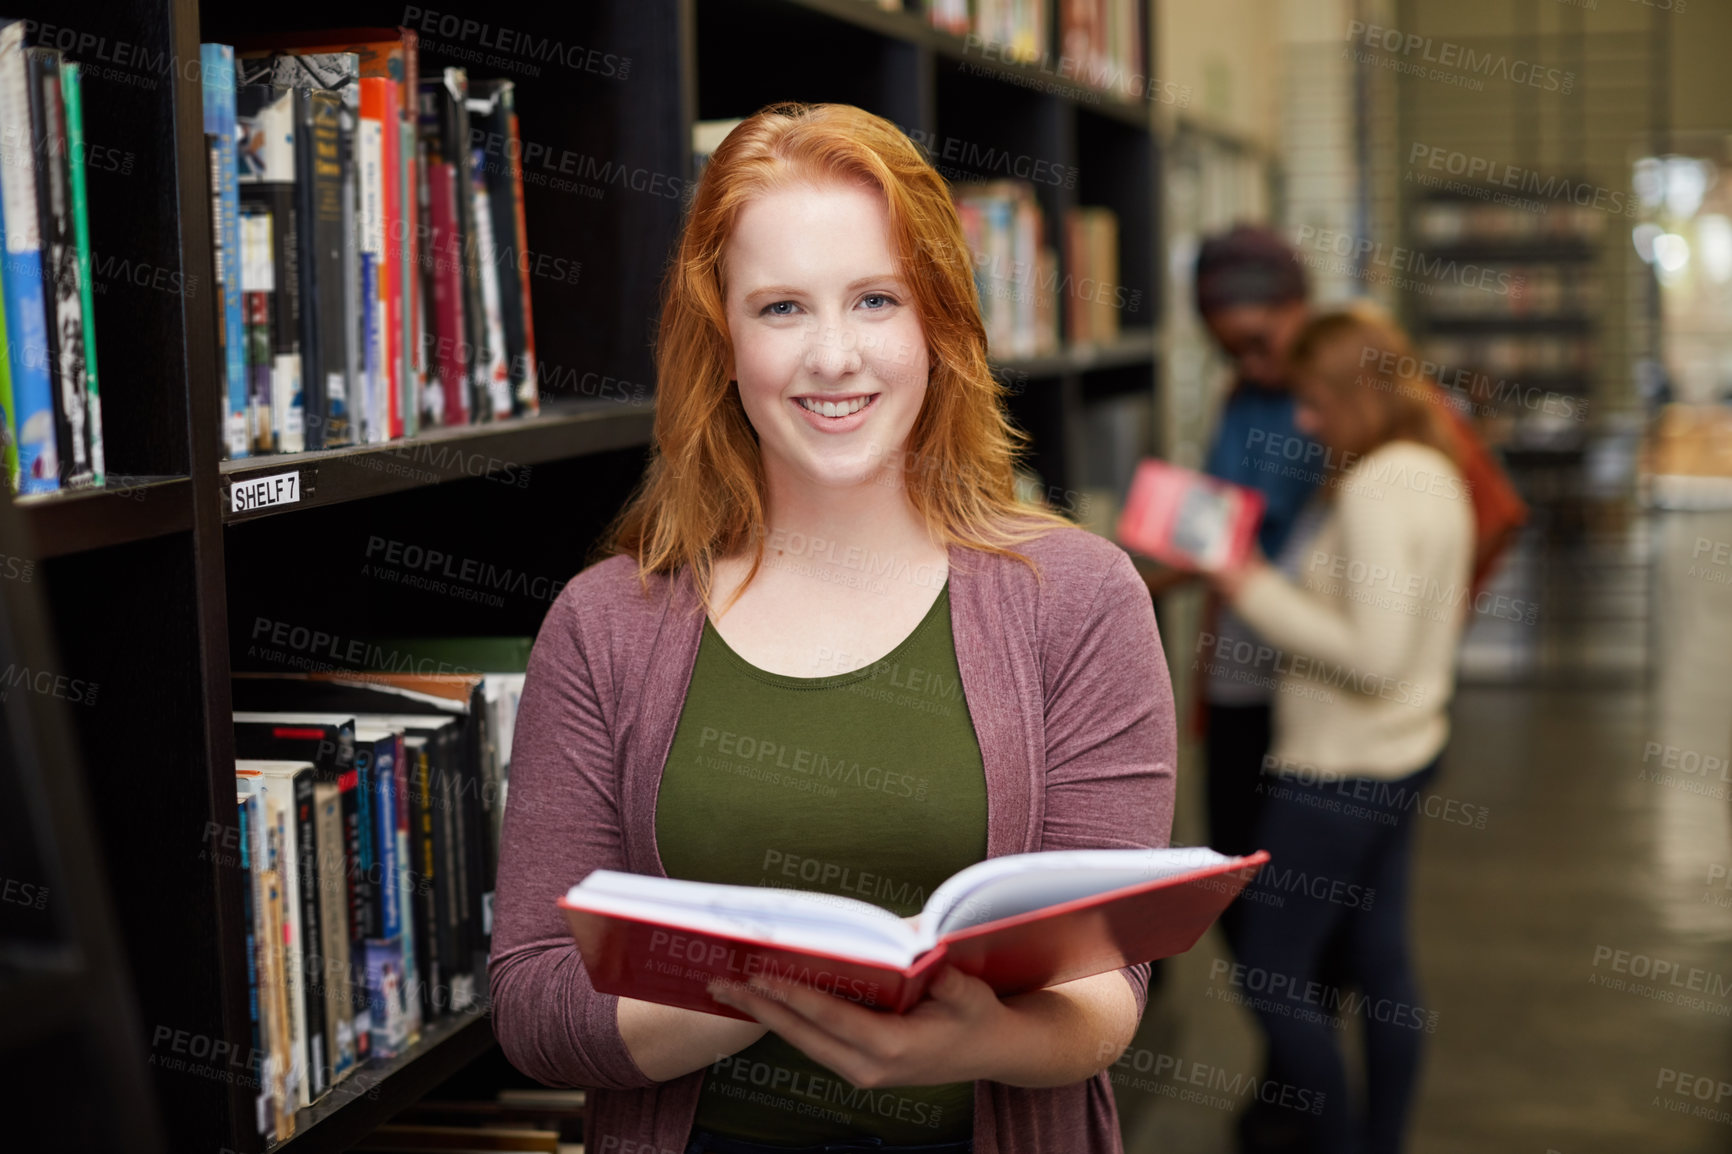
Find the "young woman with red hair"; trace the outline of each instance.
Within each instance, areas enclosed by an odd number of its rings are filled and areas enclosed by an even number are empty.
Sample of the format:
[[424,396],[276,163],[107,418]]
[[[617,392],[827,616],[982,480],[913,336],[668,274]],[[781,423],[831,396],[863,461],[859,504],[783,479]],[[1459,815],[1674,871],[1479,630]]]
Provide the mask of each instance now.
[[750,117],[713,154],[698,187],[667,281],[658,342],[658,405],[649,473],[610,533],[607,558],[575,577],[551,609],[534,649],[518,718],[498,880],[490,989],[497,1036],[513,1063],[545,1083],[592,1088],[587,1145],[598,1151],[1112,1151],[1121,1148],[1107,1068],[1130,1042],[1143,1008],[1149,967],[1133,966],[1002,1000],[980,981],[951,969],[908,1015],[884,1015],[810,988],[714,989],[751,1022],[596,993],[554,901],[593,868],[841,893],[911,916],[940,881],[969,863],[1010,852],[1165,845],[1171,821],[1175,740],[1172,697],[1149,596],[1127,556],[1113,544],[1015,500],[1013,465],[1018,444],[989,366],[969,252],[946,184],[899,128],[853,107],[780,105]]

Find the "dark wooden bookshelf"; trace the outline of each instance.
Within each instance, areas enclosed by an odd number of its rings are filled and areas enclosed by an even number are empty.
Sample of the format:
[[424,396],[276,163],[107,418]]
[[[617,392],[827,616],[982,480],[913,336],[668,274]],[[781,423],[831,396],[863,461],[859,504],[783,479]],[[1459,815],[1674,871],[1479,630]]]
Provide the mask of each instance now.
[[421,1040],[394,1058],[369,1060],[315,1103],[296,1113],[296,1134],[268,1148],[288,1154],[309,1150],[345,1150],[372,1130],[412,1104],[494,1045],[489,1016],[485,1008],[444,1019],[423,1030]]
[[[211,824],[233,820],[232,670],[247,668],[248,637],[261,617],[365,636],[534,634],[549,602],[530,599],[490,608],[372,582],[357,572],[374,538],[404,539],[562,581],[573,574],[641,475],[653,421],[653,343],[662,279],[687,200],[693,122],[745,116],[772,101],[848,101],[888,118],[927,145],[953,139],[1074,169],[1074,181],[1035,189],[1051,243],[1072,206],[1108,206],[1118,215],[1120,280],[1128,298],[1117,341],[994,364],[1008,380],[1012,419],[1031,435],[1030,463],[1050,488],[1078,485],[1088,448],[1079,431],[1094,396],[1154,393],[1159,376],[1161,146],[1153,104],[1075,84],[1048,61],[1017,65],[927,24],[915,1],[888,13],[865,0],[606,0],[552,7],[524,0],[449,0],[434,13],[489,33],[421,31],[422,75],[449,64],[515,80],[523,141],[659,179],[648,192],[615,182],[581,191],[525,180],[528,249],[582,268],[578,277],[531,278],[543,411],[540,417],[437,430],[383,445],[223,461],[218,422],[221,388],[198,45],[299,28],[395,26],[412,10],[386,0],[314,0],[286,7],[177,0],[25,0],[12,14],[71,32],[69,56],[86,63],[86,139],[128,162],[89,173],[93,248],[166,277],[112,277],[95,297],[108,467],[121,486],[14,502],[1,552],[28,561],[57,670],[102,687],[94,702],[67,708],[66,776],[87,794],[94,852],[82,867],[112,905],[112,1004],[125,1006],[111,1056],[132,1061],[147,1101],[114,1098],[121,1123],[138,1116],[143,1135],[160,1117],[165,1149],[260,1154],[251,1086],[160,1064],[164,1032],[245,1045],[250,1030],[240,876],[203,853]],[[362,1068],[354,1081],[297,1114],[297,1132],[279,1150],[341,1151],[453,1075],[498,1061],[487,1014],[435,1021],[405,1055]],[[90,978],[45,974],[0,987],[0,1015],[34,1038],[52,1030]],[[292,470],[301,476],[303,499],[289,507],[236,515],[228,506],[234,482]],[[478,41],[503,29],[629,61],[629,71],[493,46]],[[32,1058],[13,1035],[0,1031],[0,1053]],[[1008,174],[984,169],[945,175],[990,180]],[[505,483],[512,469],[531,471],[532,484]]]
[[526,467],[613,449],[649,445],[654,403],[597,402],[567,404],[539,415],[479,425],[442,427],[398,441],[296,454],[267,455],[223,462],[220,468],[225,490],[237,481],[297,471],[303,498],[293,504],[236,513],[225,500],[224,521],[230,523],[388,494],[450,481],[489,476],[510,484]]
[[101,489],[79,490],[21,498],[16,503],[23,515],[36,558],[49,558],[191,530],[190,486],[186,477],[130,478]]

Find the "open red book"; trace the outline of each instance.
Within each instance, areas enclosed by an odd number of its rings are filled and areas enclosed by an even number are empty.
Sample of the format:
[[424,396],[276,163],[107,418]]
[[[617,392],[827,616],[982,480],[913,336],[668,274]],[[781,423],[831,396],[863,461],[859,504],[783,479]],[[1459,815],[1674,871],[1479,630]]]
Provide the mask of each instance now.
[[917,1003],[944,961],[988,982],[1001,995],[1020,993],[1183,952],[1190,948],[1269,856],[1229,857],[1205,848],[1058,851],[996,857],[970,866],[939,885],[913,923],[859,899],[775,888],[710,884],[597,869],[559,901],[597,991],[735,1017],[746,1016],[711,999],[706,988],[713,979],[743,983],[758,972],[797,981],[868,1006],[903,1012]]
[[1262,493],[1150,458],[1139,463],[1116,531],[1120,545],[1182,569],[1215,571],[1232,567],[1247,555],[1265,504]]

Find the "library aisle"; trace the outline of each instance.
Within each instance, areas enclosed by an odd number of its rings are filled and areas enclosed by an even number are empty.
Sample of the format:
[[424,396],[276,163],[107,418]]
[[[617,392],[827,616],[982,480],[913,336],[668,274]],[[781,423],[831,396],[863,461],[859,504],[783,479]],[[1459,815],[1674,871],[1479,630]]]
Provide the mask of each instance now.
[[[1707,1154],[1732,1150],[1732,1127],[1667,1106],[1700,1104],[1670,1087],[1732,1066],[1732,908],[1727,713],[1711,696],[1732,678],[1732,588],[1709,580],[1687,560],[1697,541],[1729,539],[1732,513],[1661,513],[1636,522],[1622,540],[1598,542],[1602,554],[1652,540],[1655,623],[1649,684],[1640,671],[1581,677],[1579,666],[1628,664],[1628,622],[1604,613],[1605,590],[1594,584],[1560,587],[1543,610],[1575,623],[1570,648],[1576,666],[1514,683],[1481,682],[1460,687],[1452,712],[1453,740],[1434,793],[1484,812],[1484,829],[1439,817],[1417,822],[1412,944],[1429,1031],[1408,1148],[1411,1154],[1619,1154]],[[1114,1071],[1127,1154],[1233,1152],[1233,1124],[1261,1070],[1249,1012],[1222,999],[1232,991],[1220,970],[1232,956],[1216,930],[1169,974],[1172,1015],[1151,1014],[1135,1046],[1153,1051],[1145,1073]]]

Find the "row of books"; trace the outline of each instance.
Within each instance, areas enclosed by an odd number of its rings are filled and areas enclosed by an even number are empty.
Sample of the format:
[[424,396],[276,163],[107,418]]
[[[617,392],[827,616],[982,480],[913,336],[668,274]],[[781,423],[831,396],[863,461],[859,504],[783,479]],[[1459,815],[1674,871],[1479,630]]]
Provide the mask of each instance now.
[[975,38],[989,46],[996,57],[1007,60],[1036,61],[1049,54],[1049,8],[1047,0],[926,0],[927,20],[933,27],[962,36]]
[[14,493],[34,494],[104,485],[106,477],[94,327],[92,267],[80,66],[56,49],[30,43],[30,21],[14,20],[0,24],[0,229],[4,230],[5,258],[0,268],[0,340],[6,352],[0,359],[0,454],[7,484]]
[[1045,240],[1044,218],[1030,183],[1019,181],[996,181],[954,188],[958,214],[972,258],[989,349],[997,357],[1045,356],[1059,349],[1061,297],[1065,339],[1073,345],[1104,343],[1118,339],[1120,315],[1133,301],[1119,280],[1117,215],[1107,208],[1073,206],[1063,217],[1063,254]]
[[1145,52],[1146,35],[1142,19],[1142,0],[1060,0],[1059,17],[1062,73],[1074,71],[1082,83],[1126,97],[1141,98],[1150,95]]
[[1053,60],[1049,0],[925,0],[926,19],[934,27],[977,42],[988,57],[1012,62],[1037,63],[1055,78],[1132,97],[1146,95],[1141,0],[1059,0],[1057,36],[1062,55]]
[[201,55],[224,384],[221,420],[228,457],[390,441],[432,426],[477,423],[536,413],[539,407],[519,133],[512,80],[470,80],[462,67],[419,76],[417,34],[410,28],[361,28],[275,34],[236,45],[202,44]]
[[1596,312],[1600,303],[1599,283],[1596,278],[1584,276],[1572,265],[1553,263],[1536,265],[1509,263],[1484,263],[1477,265],[1452,262],[1441,265],[1428,284],[1430,303],[1439,315],[1526,317]]
[[228,863],[246,871],[249,1012],[258,1079],[257,1118],[259,1133],[278,1142],[294,1134],[296,1112],[332,1092],[370,1059],[396,1057],[439,1019],[484,1008],[494,872],[520,674],[329,673],[294,675],[237,673],[234,679],[237,807]]
[[1001,357],[1027,357],[1054,353],[1058,346],[1058,259],[1055,249],[1045,241],[1043,215],[1029,183],[1013,181],[998,181],[980,185],[958,185],[954,191],[958,214],[972,258],[982,317],[991,354]]
[[1433,337],[1424,342],[1422,354],[1429,361],[1449,366],[1465,368],[1511,379],[1588,373],[1594,366],[1596,344],[1590,336],[1548,335]]
[[[1416,239],[1422,243],[1440,244],[1500,242],[1574,242],[1589,243],[1596,241],[1604,231],[1608,214],[1621,215],[1629,193],[1621,193],[1615,206],[1610,204],[1602,192],[1598,203],[1578,204],[1570,201],[1540,200],[1543,211],[1505,204],[1462,200],[1429,200],[1416,205],[1413,216]],[[1599,189],[1589,189],[1591,195]]]

